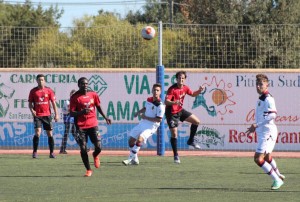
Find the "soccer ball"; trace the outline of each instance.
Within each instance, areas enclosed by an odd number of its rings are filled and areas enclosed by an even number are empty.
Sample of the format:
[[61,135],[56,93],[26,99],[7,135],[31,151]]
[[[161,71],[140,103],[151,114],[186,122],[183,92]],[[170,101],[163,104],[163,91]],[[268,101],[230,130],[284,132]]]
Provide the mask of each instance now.
[[154,28],[150,26],[147,26],[143,28],[141,32],[142,36],[145,40],[150,40],[154,38],[155,36],[155,30]]

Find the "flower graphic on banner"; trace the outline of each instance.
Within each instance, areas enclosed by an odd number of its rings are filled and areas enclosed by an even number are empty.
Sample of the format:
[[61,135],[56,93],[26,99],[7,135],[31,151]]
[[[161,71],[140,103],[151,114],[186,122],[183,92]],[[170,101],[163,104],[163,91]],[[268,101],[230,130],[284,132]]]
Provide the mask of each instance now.
[[229,108],[237,103],[232,100],[234,93],[229,89],[233,86],[232,85],[231,83],[227,83],[222,79],[218,81],[216,77],[217,76],[213,76],[210,81],[206,76],[205,79],[207,82],[202,85],[204,89],[195,99],[193,104],[192,109],[196,108],[200,106],[204,107],[209,115],[214,117],[215,116],[220,116],[222,121],[223,120],[223,116],[227,114],[228,113],[233,113],[232,109]]

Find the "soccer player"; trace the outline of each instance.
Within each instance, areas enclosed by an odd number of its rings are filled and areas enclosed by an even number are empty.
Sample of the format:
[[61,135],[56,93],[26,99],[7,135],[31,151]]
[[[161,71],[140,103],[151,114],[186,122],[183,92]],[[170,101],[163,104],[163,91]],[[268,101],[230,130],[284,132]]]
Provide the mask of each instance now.
[[202,91],[204,87],[200,86],[199,89],[193,92],[185,83],[188,74],[184,71],[180,71],[176,73],[177,83],[173,85],[168,89],[165,102],[166,106],[166,117],[167,121],[171,134],[171,138],[170,140],[174,156],[174,163],[180,163],[180,160],[177,149],[178,128],[178,122],[181,121],[181,122],[186,121],[191,123],[190,132],[190,136],[187,142],[187,144],[195,148],[196,149],[200,149],[200,146],[194,141],[194,137],[197,131],[198,125],[200,124],[200,120],[193,114],[189,112],[183,108],[183,104],[186,93],[187,94],[193,97],[198,96]]
[[254,160],[257,165],[262,168],[264,172],[271,176],[274,181],[271,187],[272,191],[273,190],[279,189],[284,183],[285,176],[280,173],[274,158],[272,158],[271,154],[273,150],[276,143],[278,133],[277,128],[274,122],[277,112],[274,99],[268,90],[269,81],[267,76],[263,74],[257,74],[256,77],[256,90],[259,95],[259,99],[256,104],[255,119],[256,123],[251,125],[246,132],[248,136],[256,131],[258,137],[258,143],[254,157]]
[[[66,148],[68,137],[70,130],[76,142],[78,143],[77,140],[75,133],[76,129],[74,123],[74,117],[71,117],[70,114],[70,100],[68,99],[69,100],[65,100],[62,110],[63,114],[63,121],[65,126],[64,135],[62,139],[62,141],[59,154],[67,154]],[[73,89],[70,93],[70,97],[77,91]]]
[[78,81],[79,90],[72,95],[70,101],[70,115],[75,117],[76,133],[77,131],[80,148],[81,157],[84,165],[86,169],[86,174],[83,176],[90,177],[93,171],[91,170],[89,160],[87,148],[88,137],[94,145],[95,149],[93,153],[94,162],[94,166],[99,169],[100,163],[99,155],[101,152],[101,146],[100,142],[97,137],[98,135],[98,121],[97,119],[96,108],[106,121],[107,124],[111,125],[111,120],[106,117],[100,105],[100,99],[97,93],[93,91],[88,89],[88,81],[86,77],[81,77]]
[[161,88],[161,84],[157,83],[152,86],[152,97],[147,98],[146,104],[142,109],[135,113],[136,118],[139,114],[142,119],[137,126],[136,126],[131,130],[130,135],[129,141],[128,141],[130,149],[130,154],[127,160],[124,160],[122,163],[125,165],[138,165],[139,163],[138,157],[137,155],[139,151],[141,146],[146,143],[147,139],[154,134],[157,130],[163,118],[165,111],[165,107],[163,103],[160,98],[161,93],[162,89]]
[[50,106],[50,102],[53,108],[55,115],[54,119],[56,123],[59,119],[57,108],[55,101],[56,99],[54,93],[51,88],[45,86],[46,81],[45,80],[45,76],[42,74],[38,74],[36,79],[38,86],[32,89],[29,94],[28,106],[34,118],[34,122],[35,134],[33,138],[33,152],[32,157],[37,159],[37,153],[39,142],[39,138],[42,131],[42,127],[46,131],[48,138],[48,142],[50,153],[49,158],[55,158],[54,152],[54,141],[52,131],[53,130],[51,113]]

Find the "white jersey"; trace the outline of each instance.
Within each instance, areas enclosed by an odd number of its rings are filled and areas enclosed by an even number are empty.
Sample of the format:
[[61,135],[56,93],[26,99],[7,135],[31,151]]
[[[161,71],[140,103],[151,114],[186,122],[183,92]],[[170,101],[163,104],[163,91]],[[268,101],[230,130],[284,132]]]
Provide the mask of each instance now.
[[[149,97],[146,102],[145,107],[146,109],[144,115],[145,113],[145,116],[152,118],[158,117],[163,118],[165,111],[165,107],[163,103],[159,100],[154,101],[153,98],[154,97]],[[154,124],[157,128],[160,124],[160,122],[153,122],[146,120],[142,119],[141,122]]]
[[[160,122],[154,122],[143,119],[142,119],[137,126],[134,127],[130,132],[130,136],[136,139],[140,136],[143,137],[144,141],[145,144],[147,140],[147,139],[155,133],[156,133],[158,126],[159,128]],[[145,111],[145,116],[153,118],[158,117],[163,118],[165,111],[165,107],[163,103],[159,100],[153,101],[153,98],[151,97],[149,98],[148,98],[145,106],[146,110]]]
[[277,138],[277,128],[275,124],[274,120],[276,117],[277,112],[274,98],[267,92],[260,96],[256,106],[255,117],[257,126],[256,131],[258,134],[258,136],[262,136],[267,135],[267,134],[272,135],[273,138]]

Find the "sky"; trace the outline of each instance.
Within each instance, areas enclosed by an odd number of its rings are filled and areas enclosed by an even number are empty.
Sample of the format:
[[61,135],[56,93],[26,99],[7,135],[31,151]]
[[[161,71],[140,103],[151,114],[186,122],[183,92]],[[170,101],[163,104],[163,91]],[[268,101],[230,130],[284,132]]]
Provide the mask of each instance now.
[[[143,11],[142,8],[145,4],[147,0],[31,0],[32,5],[37,5],[40,3],[46,9],[50,7],[52,4],[54,7],[57,3],[59,9],[64,9],[64,13],[62,17],[61,17],[59,21],[62,27],[73,27],[72,21],[73,23],[74,18],[80,18],[86,15],[97,15],[99,10],[101,10],[119,13],[123,18],[130,10],[135,11],[139,10]],[[26,0],[4,0],[4,3],[9,3],[13,4],[20,3],[24,3]]]

